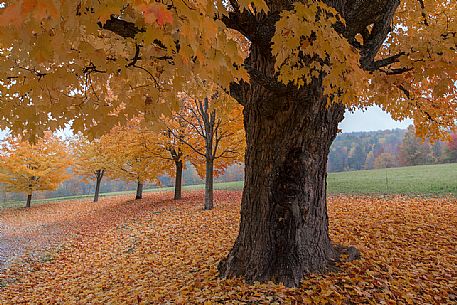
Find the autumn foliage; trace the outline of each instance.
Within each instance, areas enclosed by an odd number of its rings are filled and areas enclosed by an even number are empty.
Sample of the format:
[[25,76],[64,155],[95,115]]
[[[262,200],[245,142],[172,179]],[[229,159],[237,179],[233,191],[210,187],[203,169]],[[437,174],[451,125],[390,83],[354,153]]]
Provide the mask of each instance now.
[[11,137],[3,143],[2,150],[0,157],[0,182],[7,185],[7,191],[24,193],[28,195],[27,206],[30,206],[30,201],[32,197],[32,193],[36,191],[55,190],[65,179],[69,178],[67,170],[71,163],[68,155],[67,148],[59,139],[48,133],[45,137],[32,144],[27,141]]
[[[58,239],[51,242],[55,246],[65,243],[34,259],[20,260],[9,269],[0,274],[0,304],[59,303],[204,304],[451,304],[457,300],[455,293],[457,273],[456,241],[457,219],[449,216],[457,214],[457,202],[453,199],[429,199],[398,197],[379,198],[359,197],[333,197],[329,201],[330,227],[331,238],[339,243],[356,245],[363,253],[362,260],[339,264],[340,271],[326,275],[314,275],[305,279],[299,288],[291,289],[271,283],[249,285],[240,279],[221,280],[217,275],[216,264],[227,252],[238,231],[240,192],[216,192],[215,197],[217,209],[210,211],[201,211],[202,192],[187,194],[183,201],[174,204],[170,193],[150,194],[141,202],[125,201],[125,198],[102,198],[104,207],[87,202],[61,203],[34,207],[28,215],[14,211],[0,212],[0,219],[7,227],[2,233],[8,235],[16,231],[16,238],[29,234],[25,229],[39,222],[50,224],[36,233]],[[52,235],[63,230],[67,235]]]
[[[414,0],[405,0],[395,9],[389,36],[385,38],[387,31],[374,24],[348,32],[344,30],[352,26],[338,7],[314,1],[299,2],[279,13],[274,4],[263,1],[231,1],[230,5],[205,1],[195,1],[190,4],[177,0],[166,5],[161,2],[116,0],[105,2],[82,1],[78,4],[73,1],[22,0],[18,1],[6,1],[0,12],[0,26],[4,29],[0,45],[2,51],[0,61],[3,96],[1,112],[5,119],[2,123],[15,130],[41,134],[47,127],[56,128],[73,119],[73,129],[92,134],[106,132],[118,122],[126,122],[149,107],[158,110],[150,112],[150,119],[157,121],[162,113],[170,113],[178,108],[176,93],[182,91],[187,81],[195,76],[214,81],[225,89],[232,82],[239,82],[257,76],[251,68],[242,65],[247,52],[246,41],[239,33],[251,38],[236,20],[245,14],[278,14],[276,32],[272,38],[275,69],[281,82],[303,86],[323,74],[323,89],[330,102],[342,102],[348,107],[377,104],[397,118],[413,118],[419,128],[417,133],[443,135],[438,126],[452,127],[455,116],[455,46],[456,40],[455,3],[440,1],[430,3]],[[27,121],[13,120],[16,116],[27,118]],[[149,105],[145,105],[145,96],[151,97]]]
[[166,164],[158,157],[157,136],[143,124],[145,121],[138,117],[128,122],[127,126],[117,126],[104,136],[103,140],[106,144],[106,153],[112,165],[108,175],[112,178],[135,182],[138,184],[136,198],[141,200],[142,196],[143,185],[147,182],[159,183],[158,176],[163,174],[166,168]]
[[[445,137],[450,129],[456,130],[457,106],[456,94],[457,66],[457,5],[455,1],[385,0],[267,1],[262,0],[196,1],[177,0],[163,1],[136,0],[82,1],[58,0],[5,0],[0,6],[0,118],[0,128],[8,128],[14,133],[34,137],[70,124],[73,131],[84,133],[92,139],[111,132],[111,154],[117,168],[113,173],[115,177],[138,182],[137,198],[141,198],[142,183],[153,180],[163,171],[161,163],[151,154],[149,132],[131,126],[139,116],[153,125],[179,111],[183,93],[200,100],[188,85],[196,79],[215,88],[206,100],[216,92],[227,94],[242,105],[246,135],[245,167],[246,177],[241,209],[240,233],[231,251],[218,267],[222,277],[243,277],[249,281],[274,281],[295,287],[309,273],[329,271],[342,252],[332,242],[328,233],[326,193],[326,173],[327,155],[346,110],[378,105],[397,119],[413,118],[418,136]],[[212,176],[208,145],[208,132],[205,140],[206,177]],[[224,105],[226,118],[236,111],[236,106]]]
[[74,159],[74,163],[72,168],[74,173],[81,176],[85,182],[89,180],[95,180],[96,185],[94,198],[94,202],[98,201],[100,190],[100,184],[106,172],[113,169],[114,165],[108,153],[106,141],[98,139],[90,141],[85,137],[81,135],[73,137],[72,144],[72,154]]
[[[195,166],[200,177],[205,178],[205,198],[204,209],[208,210],[213,208],[213,176],[222,174],[229,165],[242,162],[244,156],[245,144],[245,134],[243,129],[242,108],[228,95],[215,89],[210,93],[204,93],[210,90],[217,87],[213,85],[195,86],[204,92],[196,96],[183,96],[182,105],[180,110],[174,114],[175,120],[182,122],[185,127],[182,133],[186,136],[180,138],[183,147],[187,148],[189,161]],[[176,132],[170,129],[173,134],[177,136]]]

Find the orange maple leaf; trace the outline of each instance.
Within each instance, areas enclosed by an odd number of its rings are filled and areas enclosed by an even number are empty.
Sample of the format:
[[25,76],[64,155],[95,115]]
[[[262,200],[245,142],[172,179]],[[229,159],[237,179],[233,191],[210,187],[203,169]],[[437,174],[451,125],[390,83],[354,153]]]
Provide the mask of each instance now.
[[147,5],[143,5],[139,7],[142,12],[143,12],[144,18],[146,23],[151,24],[155,22],[159,25],[162,26],[165,24],[171,24],[173,21],[173,17],[170,11],[168,10],[162,5],[155,3]]

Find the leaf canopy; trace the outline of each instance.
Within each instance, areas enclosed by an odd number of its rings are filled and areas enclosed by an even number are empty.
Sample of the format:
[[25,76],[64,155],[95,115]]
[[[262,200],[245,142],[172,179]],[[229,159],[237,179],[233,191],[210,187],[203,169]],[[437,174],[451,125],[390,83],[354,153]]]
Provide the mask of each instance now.
[[[349,30],[341,12],[334,9],[331,1],[299,1],[285,9],[281,1],[249,1],[165,0],[161,1],[139,0],[74,1],[64,0],[8,0],[0,10],[0,102],[1,128],[9,127],[15,133],[43,134],[47,128],[56,129],[71,121],[73,129],[94,136],[105,133],[118,123],[125,123],[134,117],[146,113],[148,120],[156,121],[178,109],[179,101],[177,97],[189,81],[196,77],[212,81],[228,92],[232,83],[249,80],[255,71],[243,65],[246,40],[250,43],[246,25],[241,22],[247,18],[260,25],[272,18],[276,20],[276,32],[271,42],[273,54],[276,58],[277,79],[286,84],[304,86],[315,80],[322,80],[325,95],[330,103],[342,103],[349,109],[378,104],[396,119],[413,118],[418,127],[417,132],[424,136],[443,136],[448,128],[455,128],[457,65],[457,5],[454,1],[442,0],[432,1],[402,0],[392,20],[390,29],[380,28],[375,22],[364,28]],[[390,32],[385,41],[373,39],[380,30]],[[238,30],[238,36],[232,33],[232,29]],[[376,51],[367,54],[367,49]]]

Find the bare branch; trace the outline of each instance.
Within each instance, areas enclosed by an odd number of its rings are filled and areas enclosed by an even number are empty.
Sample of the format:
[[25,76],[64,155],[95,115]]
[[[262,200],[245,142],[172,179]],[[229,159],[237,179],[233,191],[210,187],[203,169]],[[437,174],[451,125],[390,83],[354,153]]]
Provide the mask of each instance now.
[[[225,149],[218,155],[213,158],[216,159],[220,159],[218,158],[229,159],[235,159],[239,154],[240,153],[236,151],[231,149]],[[227,156],[227,154],[234,154],[231,156]]]
[[136,44],[135,47],[135,54],[130,63],[128,63],[126,67],[128,67],[135,66],[138,60],[141,60],[140,54],[140,50],[141,46],[138,44]]
[[203,128],[201,126],[197,126],[190,120],[189,120],[182,115],[181,114],[177,114],[178,117],[185,122],[191,126],[197,133],[198,134],[204,138],[206,138],[205,134],[204,133]]
[[[192,145],[184,139],[183,138],[179,138],[180,141],[194,151],[194,152],[203,157],[206,157],[205,154],[202,153]],[[170,131],[174,134],[175,137],[177,137],[173,130]]]
[[408,99],[411,99],[411,97],[410,93],[404,86],[400,84],[401,85],[397,85],[397,89],[398,87],[405,95]]
[[427,13],[426,12],[425,5],[423,0],[418,0],[419,4],[420,2],[421,10],[421,14],[423,18],[423,21],[426,26],[429,26]]

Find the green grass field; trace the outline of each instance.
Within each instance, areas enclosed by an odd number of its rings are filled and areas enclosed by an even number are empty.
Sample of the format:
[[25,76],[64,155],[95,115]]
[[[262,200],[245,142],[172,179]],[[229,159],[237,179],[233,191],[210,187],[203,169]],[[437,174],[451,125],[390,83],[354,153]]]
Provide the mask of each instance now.
[[332,194],[393,194],[416,195],[432,196],[457,195],[457,163],[451,164],[427,165],[397,168],[334,173],[328,174],[328,191]]
[[[387,194],[391,195],[398,194],[417,196],[444,196],[448,195],[457,196],[457,163],[451,164],[428,165],[409,167],[358,171],[335,173],[328,174],[328,190],[329,194],[351,194],[378,195]],[[243,186],[243,181],[238,182],[216,183],[214,187],[217,190],[242,190]],[[79,196],[72,196],[33,201],[32,204],[39,204],[58,201],[92,198],[92,195],[83,195]],[[0,208],[21,207],[25,203],[21,202],[8,202],[4,203],[0,203]],[[134,195],[134,191],[123,192],[103,193],[101,197],[130,194]],[[203,189],[205,185],[192,185],[183,187],[183,191]],[[163,188],[151,189],[145,190],[145,192],[168,191],[172,191],[173,187],[165,187]]]

